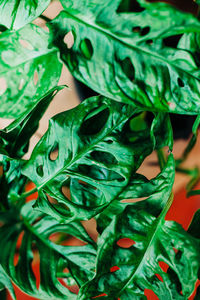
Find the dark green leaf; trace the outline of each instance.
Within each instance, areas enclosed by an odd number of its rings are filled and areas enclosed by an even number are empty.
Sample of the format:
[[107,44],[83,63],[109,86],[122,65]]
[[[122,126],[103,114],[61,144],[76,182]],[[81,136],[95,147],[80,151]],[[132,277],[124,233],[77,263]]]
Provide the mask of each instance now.
[[[61,13],[50,25],[53,41],[61,49],[61,56],[75,77],[83,82],[99,93],[118,101],[130,103],[145,110],[158,111],[167,111],[185,114],[195,114],[199,112],[200,103],[199,98],[200,81],[198,76],[188,70],[188,60],[193,61],[194,68],[198,69],[195,59],[189,51],[169,47],[169,38],[173,37],[186,32],[200,32],[200,22],[191,14],[180,12],[173,7],[163,3],[149,3],[145,1],[138,1],[144,9],[129,12],[119,4],[124,1],[116,0],[102,1],[96,0],[92,1],[92,5],[85,0],[77,1],[61,0],[66,11]],[[64,37],[70,30],[74,36],[75,42],[72,49],[68,49],[64,41]]]
[[[31,201],[23,206],[21,212],[13,209],[0,214],[1,227],[0,228],[0,243],[1,251],[0,262],[6,272],[15,284],[27,293],[40,299],[76,299],[76,296],[59,282],[57,278],[65,278],[64,268],[68,268],[70,272],[69,276],[73,277],[80,286],[86,281],[93,277],[94,262],[96,254],[94,243],[88,235],[80,223],[73,223],[69,225],[63,225],[59,223],[54,219],[39,212],[33,211]],[[51,235],[58,233],[73,235],[87,243],[87,245],[81,246],[64,246],[54,243],[51,239]],[[32,263],[37,251],[39,255],[40,275],[40,285],[36,287],[36,279],[32,267]],[[17,242],[21,236],[21,246],[17,246]],[[18,259],[14,256],[18,255]]]
[[7,28],[14,29],[18,29],[29,23],[38,17],[48,6],[50,2],[50,0],[44,0],[46,1],[40,0],[8,0],[10,1],[4,0],[0,0],[0,24],[6,26]]
[[[134,141],[131,140],[132,133],[130,129],[130,123],[135,114],[136,117],[137,110],[133,110],[132,106],[125,105],[102,97],[95,97],[86,100],[80,105],[74,109],[55,116],[50,122],[50,126],[48,131],[36,147],[33,152],[30,160],[25,164],[23,173],[35,183],[39,193],[39,197],[36,205],[39,209],[48,213],[62,221],[69,221],[72,219],[88,219],[100,212],[112,201],[117,198],[129,182],[132,175],[140,165],[146,156],[150,154],[156,146],[155,137],[156,127],[165,126],[157,116],[150,130],[139,132],[138,130]],[[161,143],[168,145],[169,138],[165,134]],[[50,157],[56,148],[57,155],[54,159]],[[49,196],[53,197],[56,202],[50,200]],[[68,194],[64,193],[63,188],[67,191]]]
[[39,27],[31,24],[18,31],[14,32],[5,32],[1,34],[0,39],[0,93],[1,99],[0,104],[0,116],[7,118],[16,118],[29,109],[51,89],[57,85],[61,71],[61,64],[58,55],[58,50],[54,47],[49,47],[49,34]]
[[[108,299],[117,300],[147,299],[143,292],[147,289],[152,290],[160,300],[169,299],[187,299],[192,294],[200,267],[199,253],[200,249],[200,240],[197,236],[185,231],[180,225],[172,221],[165,221],[164,218],[168,208],[168,203],[161,214],[159,216],[149,209],[148,204],[152,205],[153,196],[149,199],[128,207],[119,215],[115,217],[103,233],[99,241],[99,248],[97,256],[97,260],[96,275],[93,280],[85,284],[80,291],[78,300],[90,299],[103,293],[106,293]],[[122,241],[125,237],[131,244],[125,246]],[[195,223],[199,225],[200,220],[198,215],[198,221],[195,215]],[[118,270],[112,271],[114,266],[118,266]],[[160,204],[160,198],[154,204]]]
[[27,152],[29,144],[30,139],[37,129],[39,125],[39,122],[46,110],[51,101],[58,91],[64,87],[60,86],[61,87],[56,87],[52,89],[45,95],[34,104],[32,108],[29,109],[7,127],[0,131],[0,140],[1,144],[0,151],[5,153],[6,152],[9,156],[14,158],[21,157]]

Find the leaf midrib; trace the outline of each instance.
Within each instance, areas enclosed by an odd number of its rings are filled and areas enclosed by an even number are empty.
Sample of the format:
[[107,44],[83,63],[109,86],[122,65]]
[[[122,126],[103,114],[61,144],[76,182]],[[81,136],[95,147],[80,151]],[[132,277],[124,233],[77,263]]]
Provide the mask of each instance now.
[[[134,50],[139,52],[140,51],[147,55],[154,57],[156,59],[161,61],[165,64],[167,64],[172,67],[177,69],[191,77],[200,82],[200,79],[189,72],[180,67],[162,56],[158,55],[154,52],[150,52],[143,48],[144,47],[139,47],[137,44],[136,46],[128,44],[127,42],[121,39],[117,36],[111,32],[93,23],[86,22],[83,16],[83,19],[81,19],[76,16],[75,16],[68,11],[66,9],[65,11],[61,13],[64,13],[68,15],[73,19],[79,23],[81,23],[85,25],[94,29],[102,34],[102,33],[117,41],[117,42],[122,44],[126,46],[127,48],[134,49]],[[200,33],[200,28],[199,31]]]
[[[117,127],[122,123],[128,119],[131,115],[128,118],[127,116],[121,120],[120,121],[119,123],[115,124],[115,126],[111,127],[109,131],[106,131],[106,133],[98,139],[85,150],[81,152],[76,156],[70,162],[64,166],[54,174],[51,178],[51,179],[46,180],[45,182],[38,186],[37,187],[38,191],[47,184],[51,182],[54,178],[61,174],[62,174],[62,172],[70,167],[78,160],[85,155],[90,151],[91,151],[93,147],[99,143],[100,141],[104,140],[106,136],[107,136],[114,131],[113,130]],[[135,109],[132,114],[133,114],[137,111]],[[70,176],[70,173],[69,174]]]

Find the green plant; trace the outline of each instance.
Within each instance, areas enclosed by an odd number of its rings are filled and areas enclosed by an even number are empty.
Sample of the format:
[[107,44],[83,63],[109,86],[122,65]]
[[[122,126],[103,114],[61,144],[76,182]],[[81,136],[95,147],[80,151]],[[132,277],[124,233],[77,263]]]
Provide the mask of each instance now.
[[[199,231],[200,211],[197,211],[187,231],[174,221],[164,221],[173,200],[172,188],[174,181],[175,169],[189,173],[192,177],[187,193],[198,193],[192,189],[200,176],[196,170],[184,170],[181,165],[196,142],[200,107],[199,92],[200,21],[194,16],[164,3],[149,3],[143,0],[132,1],[108,0],[61,0],[64,10],[52,22],[41,14],[51,1],[0,0],[1,27],[0,44],[0,89],[1,101],[0,116],[15,119],[8,127],[0,131],[1,190],[0,217],[0,289],[7,288],[15,300],[11,280],[26,293],[40,299],[116,299],[121,300],[146,299],[144,289],[150,289],[161,299],[187,299],[192,293],[200,272],[200,235]],[[23,156],[27,152],[30,139],[37,129],[40,120],[55,94],[65,87],[57,85],[61,71],[61,60],[65,63],[74,76],[101,95],[84,100],[78,107],[53,117],[50,121],[48,130],[36,146],[29,160],[24,160]],[[193,128],[193,135],[182,157],[175,162],[172,152],[166,157],[162,148],[168,146],[170,153],[173,148],[173,135],[169,113],[197,115]],[[161,172],[151,180],[136,172],[146,157],[157,150]],[[91,239],[81,222],[95,217],[99,236],[97,243]],[[32,263],[36,250],[40,258],[40,285],[36,286],[36,279],[32,269]],[[87,244],[81,246],[64,246],[62,242],[66,235],[74,236]],[[30,23],[37,17],[46,18],[49,33]],[[71,31],[74,37],[74,45],[70,50],[65,42],[65,35]],[[38,191],[38,198],[27,203],[26,197]],[[26,186],[28,181],[32,181],[36,187],[27,193]],[[125,249],[121,241],[128,238],[132,245]],[[75,285],[81,287],[77,296],[70,287]],[[146,112],[152,112],[152,122],[146,122]],[[177,45],[170,45],[171,38],[178,39]],[[167,271],[160,267],[161,261],[168,265]],[[54,243],[51,238],[54,233],[59,239]],[[144,200],[131,203],[130,199],[140,199]],[[22,241],[18,250],[17,243],[20,237]],[[63,191],[63,186],[68,192],[68,196]],[[200,299],[198,290],[195,299]]]

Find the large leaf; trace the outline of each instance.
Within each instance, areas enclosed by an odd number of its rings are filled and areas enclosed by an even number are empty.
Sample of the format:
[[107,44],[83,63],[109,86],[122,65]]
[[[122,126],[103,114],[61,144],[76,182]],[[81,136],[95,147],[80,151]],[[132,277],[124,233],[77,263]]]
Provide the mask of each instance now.
[[[152,290],[160,300],[169,299],[187,299],[192,293],[199,273],[200,267],[199,253],[200,249],[200,240],[199,229],[200,215],[198,211],[195,216],[188,233],[178,224],[172,221],[165,221],[164,217],[168,209],[168,202],[162,212],[158,217],[156,210],[156,202],[159,205],[160,198],[153,204],[151,200],[154,201],[153,196],[147,200],[127,207],[120,215],[113,217],[113,220],[103,233],[99,241],[99,248],[97,258],[96,275],[93,280],[85,284],[80,291],[78,299],[83,300],[96,298],[96,296],[103,295],[102,299],[117,300],[147,299],[145,295],[145,290],[148,289]],[[124,239],[128,240],[128,244],[124,244]]]
[[1,34],[0,39],[0,117],[13,118],[19,117],[19,115],[29,109],[44,95],[52,88],[57,85],[61,71],[61,64],[58,57],[58,50],[54,47],[50,47],[48,42],[49,34],[36,25],[31,24],[18,31],[14,32],[5,32]]
[[[0,228],[0,243],[1,251],[0,262],[4,270],[12,280],[16,284],[25,292],[40,299],[76,299],[76,295],[71,292],[58,281],[58,278],[74,278],[78,284],[82,285],[86,281],[93,277],[94,262],[96,253],[94,243],[87,234],[81,224],[75,223],[68,225],[63,225],[59,223],[54,219],[41,213],[33,211],[31,201],[23,206],[20,213],[14,208],[0,214],[1,227]],[[75,236],[83,241],[88,245],[78,246],[65,246],[54,243],[51,239],[52,234],[56,233],[69,234]],[[32,263],[34,258],[38,257],[37,251],[39,255],[38,262],[40,266],[40,280],[39,287],[36,283],[36,279],[32,267]],[[71,274],[64,273],[67,267]],[[21,245],[17,242],[19,238],[21,241]]]
[[27,152],[29,144],[30,139],[35,132],[38,128],[40,119],[41,119],[51,101],[58,91],[64,87],[60,86],[52,89],[37,102],[34,106],[29,109],[7,127],[0,131],[0,152],[5,153],[10,157],[16,158],[21,157]]
[[[24,165],[23,172],[30,180],[34,182],[39,192],[39,196],[36,206],[40,209],[48,213],[62,221],[69,221],[72,219],[88,219],[101,211],[122,192],[129,182],[132,175],[140,165],[146,156],[150,154],[156,146],[154,133],[159,132],[158,128],[167,124],[169,120],[164,117],[166,124],[160,121],[161,117],[156,117],[152,124],[151,130],[142,130],[135,133],[134,140],[132,140],[133,131],[129,129],[130,123],[138,111],[127,105],[123,104],[101,97],[94,97],[86,100],[80,105],[74,109],[60,114],[51,119],[48,131],[35,148],[29,161]],[[168,145],[169,138],[165,134],[162,141],[162,145]],[[53,151],[57,149],[57,156],[52,158]],[[58,203],[52,202],[49,196],[53,197]],[[68,194],[63,192],[68,190]]]
[[[167,111],[185,114],[195,114],[199,112],[200,103],[199,98],[200,80],[193,71],[189,72],[187,65],[189,60],[193,62],[193,69],[199,69],[194,56],[187,50],[171,48],[171,40],[179,34],[187,32],[200,32],[200,22],[191,14],[180,12],[173,7],[163,3],[149,3],[142,0],[134,1],[133,12],[129,12],[120,0],[113,1],[109,0],[93,0],[92,3],[85,0],[72,1],[62,0],[62,4],[65,9],[50,25],[53,41],[61,50],[61,56],[75,77],[83,82],[99,93],[118,101],[130,103],[145,110],[160,111]],[[67,48],[64,37],[70,31],[74,34],[75,42],[71,49]]]
[[0,264],[0,291],[5,288],[8,290],[9,290],[10,294],[11,294],[13,299],[16,299],[14,291],[10,278],[9,278],[4,270]]
[[10,29],[18,29],[29,23],[38,17],[48,6],[51,0],[8,0],[10,1],[4,0],[0,0],[0,24]]

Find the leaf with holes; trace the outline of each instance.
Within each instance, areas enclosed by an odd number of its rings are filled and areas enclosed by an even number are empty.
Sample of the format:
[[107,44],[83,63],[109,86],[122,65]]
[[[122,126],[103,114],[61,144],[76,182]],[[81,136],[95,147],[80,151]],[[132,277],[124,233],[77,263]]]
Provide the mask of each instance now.
[[[189,51],[176,48],[176,41],[183,32],[200,32],[200,23],[195,17],[188,13],[181,12],[171,6],[164,3],[149,3],[143,0],[134,1],[131,10],[125,5],[131,1],[111,0],[107,1],[94,0],[91,5],[87,0],[75,1],[61,0],[65,10],[49,24],[52,34],[52,40],[61,49],[61,57],[75,77],[97,92],[115,100],[129,103],[144,110],[176,112],[182,114],[194,114],[199,113],[200,103],[199,98],[200,80],[193,72],[189,72],[187,67],[188,59],[193,61],[194,68],[198,69],[194,56]],[[69,49],[65,43],[65,35],[71,31],[75,40],[73,47]],[[175,43],[171,45],[173,38]]]
[[64,87],[60,86],[52,89],[45,95],[34,104],[34,106],[29,109],[7,127],[0,131],[0,152],[5,153],[10,157],[17,158],[22,157],[28,150],[29,143],[30,139],[37,129],[39,125],[39,122],[49,105],[54,96]]
[[44,0],[46,1],[40,0],[8,0],[10,1],[4,0],[0,0],[0,24],[10,29],[14,29],[16,30],[22,27],[31,22],[39,16],[48,6],[50,2],[50,0]]
[[[148,202],[157,203],[156,210],[161,211],[169,197],[169,192],[171,191],[174,181],[175,165],[173,157],[171,153],[165,165],[160,173],[156,177],[149,180],[144,176],[135,172],[130,180],[129,185],[126,186],[123,191],[116,200],[111,203],[104,211],[97,216],[98,232],[101,233],[109,224],[112,220],[115,215],[119,215],[124,211],[126,207],[131,205],[135,206],[136,201],[147,201],[146,199],[149,198]],[[149,209],[153,209],[153,205],[149,205]]]
[[200,210],[195,215],[192,223],[187,233],[178,223],[171,221],[165,221],[165,215],[169,207],[169,201],[164,208],[160,215],[156,205],[160,205],[160,199],[155,200],[151,196],[148,200],[140,202],[126,208],[122,213],[114,217],[110,225],[106,228],[98,242],[98,247],[96,273],[95,277],[81,288],[78,299],[82,300],[95,299],[97,295],[105,294],[108,299],[118,300],[147,299],[145,295],[146,288],[152,290],[160,300],[169,299],[187,299],[193,292],[200,268],[199,252],[200,250],[200,237],[199,233],[200,217]]
[[[86,100],[74,109],[60,114],[51,119],[49,129],[45,136],[41,140],[34,150],[30,159],[23,167],[23,173],[34,182],[39,192],[39,197],[36,205],[39,209],[48,213],[62,221],[68,222],[74,219],[88,219],[102,211],[104,208],[120,194],[127,185],[132,175],[140,165],[146,156],[150,154],[156,146],[154,133],[154,129],[158,131],[159,118],[154,122],[150,131],[146,130],[142,132],[138,131],[133,144],[128,128],[130,121],[139,112],[128,105],[119,103],[102,97],[94,97]],[[168,139],[163,135],[162,145],[168,145]],[[161,122],[160,127],[165,125]]]
[[48,42],[49,34],[36,25],[31,24],[18,31],[14,32],[3,32],[0,37],[0,99],[0,116],[6,118],[16,118],[36,104],[49,90],[57,85],[61,71],[61,64],[58,55],[58,50],[54,47],[50,47]]
[[[81,285],[86,281],[92,278],[96,252],[94,243],[88,235],[80,223],[73,223],[69,225],[64,225],[59,223],[54,219],[41,213],[33,211],[31,201],[23,206],[20,212],[14,207],[8,211],[0,213],[0,219],[1,223],[0,230],[0,241],[1,253],[0,262],[4,270],[7,274],[18,287],[27,293],[40,299],[76,299],[76,295],[70,291],[69,281],[74,285],[72,278],[75,278],[75,284]],[[80,246],[67,246],[53,242],[52,236],[59,232],[63,235],[73,235],[87,244]],[[33,265],[36,260],[39,264],[40,280],[36,280],[33,269]],[[65,273],[66,268],[69,270],[70,274]],[[22,244],[17,243],[20,238]],[[65,278],[67,278],[67,286],[65,283]]]
[[13,299],[16,299],[14,291],[10,278],[9,278],[4,270],[0,264],[0,291],[4,289],[5,288],[9,291],[12,296]]

